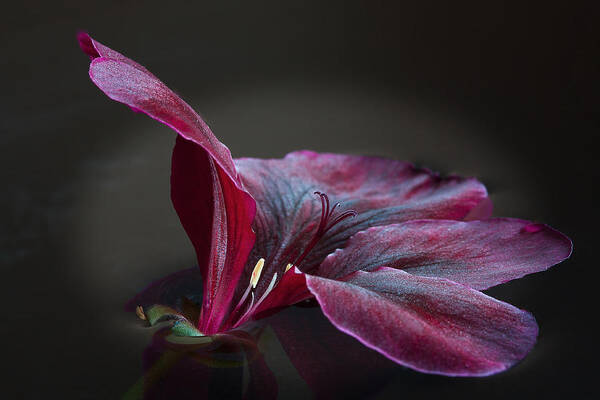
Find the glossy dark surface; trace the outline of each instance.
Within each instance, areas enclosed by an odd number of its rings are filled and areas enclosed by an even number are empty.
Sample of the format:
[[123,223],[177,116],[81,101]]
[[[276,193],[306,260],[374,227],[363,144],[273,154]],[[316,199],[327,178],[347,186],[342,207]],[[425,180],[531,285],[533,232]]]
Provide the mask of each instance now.
[[[389,398],[409,397],[554,398],[590,396],[595,359],[595,293],[597,200],[591,194],[598,181],[592,137],[598,130],[597,30],[591,7],[544,4],[441,5],[437,2],[393,6],[337,2],[282,5],[276,2],[235,5],[116,2],[58,5],[29,3],[4,10],[2,29],[1,168],[5,190],[1,198],[2,284],[4,315],[2,325],[4,391],[9,397],[117,398],[131,391],[142,374],[144,349],[151,344],[152,334],[134,316],[123,311],[125,301],[150,281],[194,264],[194,252],[170,204],[168,176],[174,135],[167,128],[106,99],[87,78],[88,59],[78,49],[74,33],[84,28],[101,41],[145,65],[200,112],[234,156],[279,157],[295,149],[372,154],[410,160],[443,172],[477,176],[487,184],[495,204],[495,215],[519,217],[547,223],[571,237],[576,245],[572,259],[552,269],[487,291],[491,295],[534,313],[541,328],[538,344],[524,361],[506,373],[487,378],[461,379],[424,375],[398,367],[333,329],[317,308],[291,308],[277,317],[288,332],[281,341],[268,327],[260,344],[264,360],[275,377],[281,398],[304,398],[311,391],[282,349],[288,340],[320,379],[310,382],[323,396]],[[245,372],[234,366],[211,375],[212,388],[204,394],[236,397]],[[181,375],[176,387],[188,395],[203,379]]]

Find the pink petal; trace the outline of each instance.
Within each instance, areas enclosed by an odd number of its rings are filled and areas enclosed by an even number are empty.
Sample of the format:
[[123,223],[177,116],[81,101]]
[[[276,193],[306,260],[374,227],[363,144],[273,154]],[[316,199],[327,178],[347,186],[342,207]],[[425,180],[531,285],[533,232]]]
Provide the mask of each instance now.
[[358,270],[371,270],[384,266],[401,269],[416,275],[445,278],[481,290],[536,272],[543,271],[569,257],[572,248],[571,241],[561,233],[547,226],[516,219],[499,218],[480,221],[419,220],[393,225],[372,228],[357,234],[349,240],[346,248],[337,251],[326,258],[319,268],[317,275],[334,278],[339,278]]
[[491,217],[493,212],[493,203],[489,197],[482,201],[467,214],[462,220],[468,221],[475,220],[486,219]]
[[143,112],[175,130],[179,135],[173,156],[172,197],[174,205],[197,252],[199,264],[205,278],[203,313],[200,329],[208,335],[217,332],[226,314],[248,254],[254,243],[254,234],[250,226],[255,214],[255,202],[243,188],[239,180],[229,151],[212,133],[207,125],[194,110],[146,69],[133,61],[93,40],[85,33],[78,36],[82,49],[91,57],[90,76],[93,82],[110,98]]
[[320,304],[324,313],[337,328],[398,363],[423,372],[455,376],[485,376],[505,370],[519,361],[530,351],[535,342],[538,330],[533,316],[508,304],[501,302],[472,289],[444,279],[414,276],[406,272],[389,268],[382,268],[372,272],[356,272],[345,281],[339,281],[307,275],[307,285]]
[[249,253],[254,243],[254,234],[250,228],[255,209],[254,200],[244,191],[238,188],[202,149],[193,142],[178,137],[173,152],[171,182],[171,197],[182,223],[196,250],[200,267],[204,277],[202,317],[199,328],[203,333],[212,334],[227,328],[222,326],[225,318],[231,308],[231,301]]
[[109,98],[128,105],[171,127],[183,137],[196,143],[206,150],[215,161],[231,178],[239,186],[237,175],[229,149],[216,138],[203,120],[193,109],[146,69],[132,60],[94,40],[85,33],[80,33],[78,37],[82,50],[92,58],[90,69],[90,76],[92,80]]
[[256,245],[248,262],[252,263],[261,257],[266,257],[264,284],[257,289],[262,291],[275,271],[280,273],[285,266],[301,253],[315,233],[321,214],[321,206],[315,191],[324,192],[329,196],[332,204],[338,201],[343,202],[338,210],[353,209],[358,212],[358,217],[347,219],[335,226],[317,245],[299,267],[303,271],[308,272],[317,267],[326,256],[337,248],[343,247],[346,240],[355,233],[373,226],[384,225],[420,218],[461,219],[488,196],[485,187],[475,179],[455,177],[442,178],[429,170],[416,168],[410,163],[379,158],[332,154],[320,154],[308,151],[290,153],[283,159],[266,160],[245,158],[235,160],[242,181],[247,189],[257,201],[257,216],[253,225],[257,238]]
[[313,296],[306,286],[306,281],[305,274],[296,268],[284,273],[282,278],[257,309],[254,313],[256,319],[262,318],[267,316],[286,306],[294,304]]

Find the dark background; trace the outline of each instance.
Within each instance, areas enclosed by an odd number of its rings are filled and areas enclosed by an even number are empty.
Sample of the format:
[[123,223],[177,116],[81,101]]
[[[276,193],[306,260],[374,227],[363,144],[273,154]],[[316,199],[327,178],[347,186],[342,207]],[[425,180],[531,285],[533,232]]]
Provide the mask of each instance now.
[[[109,100],[87,79],[88,59],[78,49],[74,33],[83,28],[100,41],[146,66],[197,109],[235,156],[279,157],[294,149],[375,154],[410,160],[440,171],[476,176],[487,184],[495,204],[495,215],[518,217],[547,223],[571,237],[576,247],[571,259],[552,269],[490,290],[491,295],[533,312],[541,328],[538,344],[524,361],[504,374],[482,379],[455,379],[403,372],[370,391],[373,398],[427,397],[543,398],[588,397],[595,390],[597,335],[597,256],[596,149],[592,140],[598,131],[599,28],[593,2],[394,2],[218,2],[82,2],[30,2],[2,9],[0,115],[2,244],[2,391],[10,397],[113,398],[123,395],[140,376],[140,354],[152,335],[121,309],[124,301],[149,281],[194,264],[193,251],[171,208],[168,191],[169,161],[174,135],[166,128]],[[290,389],[298,378],[278,376]]]

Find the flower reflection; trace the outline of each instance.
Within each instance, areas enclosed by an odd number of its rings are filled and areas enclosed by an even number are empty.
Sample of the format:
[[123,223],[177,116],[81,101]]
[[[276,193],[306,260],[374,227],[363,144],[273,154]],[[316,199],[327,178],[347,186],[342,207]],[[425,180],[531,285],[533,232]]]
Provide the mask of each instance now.
[[123,396],[128,399],[142,398],[147,399],[227,398],[262,399],[277,399],[277,385],[274,375],[268,367],[257,345],[257,341],[263,331],[259,327],[250,332],[238,330],[209,337],[185,337],[174,335],[169,327],[158,330],[154,335],[151,343],[143,352],[143,377]]

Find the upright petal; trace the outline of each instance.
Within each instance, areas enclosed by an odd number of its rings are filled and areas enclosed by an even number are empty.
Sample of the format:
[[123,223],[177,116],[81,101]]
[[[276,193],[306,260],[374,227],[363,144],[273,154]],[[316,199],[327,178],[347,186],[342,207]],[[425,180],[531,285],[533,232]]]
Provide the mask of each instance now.
[[173,151],[171,183],[171,198],[182,223],[196,250],[201,272],[204,278],[202,316],[199,329],[206,334],[219,332],[224,319],[230,310],[231,301],[249,253],[254,243],[254,234],[251,229],[251,224],[255,210],[254,200],[235,184],[200,146],[179,136]]
[[523,358],[534,345],[538,330],[534,318],[528,313],[469,288],[444,279],[414,276],[406,272],[389,268],[382,268],[372,272],[359,271],[348,277],[345,282],[307,275],[307,285],[319,302],[324,313],[337,328],[398,363],[423,372],[455,376],[485,376],[505,370]]
[[349,240],[346,247],[329,255],[319,267],[317,275],[333,278],[339,278],[359,270],[370,271],[382,266],[402,269],[414,275],[445,278],[481,290],[536,272],[542,271],[566,259],[571,253],[571,242],[566,236],[548,226],[518,219],[496,218],[483,221],[415,220],[404,223],[372,228],[358,233]]
[[485,187],[475,179],[452,176],[444,178],[428,170],[416,168],[410,163],[379,158],[333,154],[320,154],[308,151],[289,153],[285,158],[265,160],[245,158],[235,160],[238,171],[245,186],[257,201],[258,211],[253,225],[257,236],[257,244],[249,260],[250,264],[260,257],[266,257],[263,286],[257,289],[262,291],[275,271],[279,273],[302,252],[315,233],[321,217],[321,204],[314,191],[327,193],[332,202],[341,202],[340,210],[353,209],[359,213],[355,218],[347,219],[332,228],[325,237],[320,240],[299,267],[302,271],[309,272],[318,266],[327,255],[336,249],[344,246],[347,239],[357,232],[373,226],[384,225],[420,218],[461,219],[488,196]]
[[254,200],[243,188],[239,180],[229,151],[212,133],[207,125],[193,109],[146,69],[133,61],[82,33],[78,37],[82,49],[91,57],[90,76],[93,82],[110,98],[142,112],[174,129],[179,135],[173,156],[172,195],[173,202],[183,224],[197,252],[199,264],[205,278],[203,311],[199,328],[208,334],[217,332],[225,316],[248,254],[254,243],[254,234],[251,227],[256,208]]

